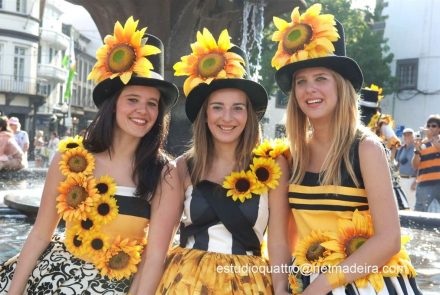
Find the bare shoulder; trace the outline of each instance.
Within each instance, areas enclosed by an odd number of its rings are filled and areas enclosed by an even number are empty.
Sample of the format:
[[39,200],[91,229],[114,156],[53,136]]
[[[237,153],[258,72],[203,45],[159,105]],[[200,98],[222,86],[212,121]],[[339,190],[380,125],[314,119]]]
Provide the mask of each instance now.
[[384,155],[385,153],[383,144],[381,143],[379,139],[372,136],[367,136],[361,140],[359,147],[359,154],[361,159],[366,158],[370,158],[371,156],[375,156]]

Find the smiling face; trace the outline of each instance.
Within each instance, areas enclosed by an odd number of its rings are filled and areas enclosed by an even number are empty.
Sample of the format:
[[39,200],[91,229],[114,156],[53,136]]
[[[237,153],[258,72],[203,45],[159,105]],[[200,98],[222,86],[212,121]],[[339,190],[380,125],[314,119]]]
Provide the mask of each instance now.
[[211,132],[214,143],[233,144],[237,144],[244,129],[247,121],[247,96],[243,91],[231,88],[215,90],[209,97],[206,114],[206,118],[208,127]]
[[316,67],[314,68],[308,68],[300,70],[295,74],[293,87],[298,104],[300,108],[304,113],[312,122],[318,120],[330,120],[335,111],[338,99],[337,86],[335,78],[332,71],[323,67]]
[[122,132],[137,138],[141,138],[151,130],[157,119],[159,110],[160,91],[153,87],[133,85],[129,85],[124,87],[118,98],[116,105],[116,115],[117,131]]

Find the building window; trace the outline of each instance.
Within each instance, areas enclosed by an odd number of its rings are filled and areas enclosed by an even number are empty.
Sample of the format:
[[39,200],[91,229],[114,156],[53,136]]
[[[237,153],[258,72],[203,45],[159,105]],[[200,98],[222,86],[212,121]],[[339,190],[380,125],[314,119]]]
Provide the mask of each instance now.
[[396,65],[396,76],[399,82],[399,90],[406,90],[417,89],[418,69],[418,59],[404,59],[400,60],[397,60]]
[[0,9],[4,8],[3,7],[3,2],[4,1],[0,0]]
[[281,138],[286,137],[286,132],[285,125],[281,124],[276,124],[275,129],[275,138]]
[[24,81],[24,76],[25,68],[24,70],[25,64],[25,60],[26,48],[20,47],[15,47],[14,64],[14,79],[21,82]]
[[278,91],[276,95],[276,108],[281,108],[285,109],[287,106],[288,101],[289,97],[281,91]]
[[27,12],[26,5],[26,1],[28,0],[16,0],[16,11],[21,13],[26,14]]

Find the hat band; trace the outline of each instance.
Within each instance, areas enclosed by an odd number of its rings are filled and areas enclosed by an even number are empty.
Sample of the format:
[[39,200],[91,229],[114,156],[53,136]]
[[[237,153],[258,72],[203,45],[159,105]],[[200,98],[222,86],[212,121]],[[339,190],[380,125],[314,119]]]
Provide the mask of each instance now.
[[365,101],[364,100],[360,100],[359,103],[359,105],[367,107],[377,108],[378,107],[378,103]]
[[150,71],[150,78],[152,78],[160,80],[164,80],[164,77],[158,73],[153,71]]

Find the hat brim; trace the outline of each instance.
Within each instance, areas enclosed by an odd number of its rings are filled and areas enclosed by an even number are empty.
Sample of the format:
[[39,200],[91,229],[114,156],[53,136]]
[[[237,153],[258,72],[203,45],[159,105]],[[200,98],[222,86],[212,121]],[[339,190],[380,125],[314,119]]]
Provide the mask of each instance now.
[[306,68],[317,67],[326,67],[338,73],[346,79],[350,81],[356,91],[361,89],[363,82],[363,74],[358,64],[352,59],[348,57],[332,55],[333,56],[329,56],[316,58],[295,62],[284,66],[277,71],[275,75],[276,80],[279,86],[284,93],[288,93],[291,92],[293,75],[296,71]]
[[123,84],[119,77],[112,79],[107,79],[101,82],[94,88],[93,93],[93,98],[95,105],[99,108],[102,103],[107,99],[122,89],[124,86],[131,85],[148,86],[157,88],[161,93],[166,109],[169,110],[176,102],[179,95],[178,89],[173,83],[166,81],[158,79],[152,78],[136,77],[132,77],[127,84]]
[[186,101],[185,108],[188,119],[192,122],[194,122],[204,102],[209,96],[213,92],[220,89],[232,88],[241,90],[246,93],[256,113],[259,120],[263,117],[267,107],[268,97],[267,93],[264,87],[258,83],[250,80],[242,79],[229,78],[227,79],[221,79],[213,80],[210,84],[202,83],[196,86],[189,94]]

